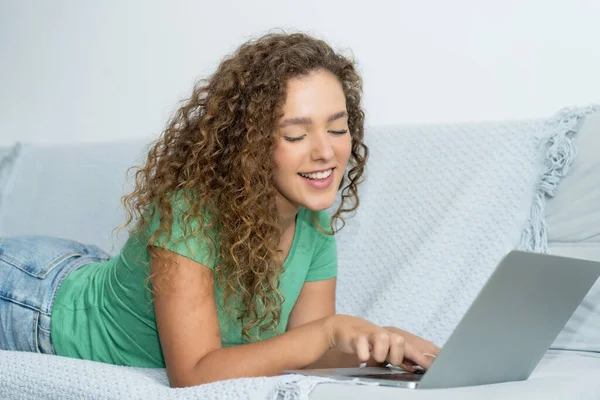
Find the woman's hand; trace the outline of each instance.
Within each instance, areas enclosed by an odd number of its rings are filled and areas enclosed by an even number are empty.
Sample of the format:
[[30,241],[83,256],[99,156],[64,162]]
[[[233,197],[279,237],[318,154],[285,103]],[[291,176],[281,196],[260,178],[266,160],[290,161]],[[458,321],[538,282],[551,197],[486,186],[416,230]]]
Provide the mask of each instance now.
[[[401,335],[404,339],[406,344],[411,346],[414,350],[422,354],[427,357],[431,360],[435,359],[439,353],[441,349],[439,347],[425,339],[408,332],[392,326],[387,326],[382,328],[394,334]],[[411,364],[409,359],[408,366]]]
[[345,353],[355,354],[361,362],[366,362],[371,358],[378,362],[382,363],[386,361],[393,365],[402,366],[412,372],[412,365],[418,365],[426,369],[430,366],[432,358],[426,357],[423,352],[416,349],[408,342],[404,336],[395,331],[380,327],[366,320],[356,317],[338,314],[329,318],[326,328],[331,348],[336,348]]

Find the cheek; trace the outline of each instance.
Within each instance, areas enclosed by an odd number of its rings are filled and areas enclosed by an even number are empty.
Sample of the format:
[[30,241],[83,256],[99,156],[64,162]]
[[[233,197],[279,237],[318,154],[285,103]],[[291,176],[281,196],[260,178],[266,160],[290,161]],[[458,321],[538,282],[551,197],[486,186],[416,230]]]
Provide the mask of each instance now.
[[279,147],[274,151],[273,156],[273,160],[275,168],[275,174],[277,175],[281,170],[285,170],[286,168],[286,152],[284,148]]
[[296,158],[292,152],[283,149],[280,151],[276,151],[273,156],[273,160],[275,165],[274,176],[275,181],[280,185],[286,185],[290,179],[290,175],[297,173],[297,162]]
[[286,172],[286,170],[279,167],[275,167],[273,181],[275,187],[281,194],[289,191],[285,188],[289,188],[289,173]]
[[353,141],[349,140],[339,144],[337,152],[339,161],[347,162],[349,160],[351,153],[352,146],[352,142]]

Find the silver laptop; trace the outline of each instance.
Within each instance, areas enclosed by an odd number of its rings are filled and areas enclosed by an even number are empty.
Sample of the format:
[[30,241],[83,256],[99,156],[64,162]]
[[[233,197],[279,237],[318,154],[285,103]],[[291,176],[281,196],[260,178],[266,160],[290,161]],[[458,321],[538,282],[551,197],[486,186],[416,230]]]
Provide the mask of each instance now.
[[600,263],[591,261],[520,251],[512,251],[503,258],[453,332],[430,368],[423,373],[411,373],[395,367],[387,368],[358,368],[312,369],[284,371],[290,373],[327,377],[333,379],[375,382],[381,385],[423,389],[446,388],[526,380],[534,369],[600,275]]

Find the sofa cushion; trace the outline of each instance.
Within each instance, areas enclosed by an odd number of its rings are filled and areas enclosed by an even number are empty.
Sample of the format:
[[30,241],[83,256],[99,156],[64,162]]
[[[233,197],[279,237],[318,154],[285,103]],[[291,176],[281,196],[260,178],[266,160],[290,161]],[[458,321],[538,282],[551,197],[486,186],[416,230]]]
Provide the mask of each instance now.
[[584,120],[574,140],[577,152],[570,170],[566,176],[562,178],[555,197],[548,200],[546,208],[546,219],[548,226],[548,243],[553,253],[563,255],[587,258],[600,261],[600,113],[590,115]]
[[19,143],[14,144],[14,145],[6,147],[0,147],[0,208],[1,210],[2,199],[6,194],[9,186],[9,182],[16,162],[20,154],[21,146]]
[[120,198],[130,187],[125,187],[127,168],[143,160],[147,143],[151,140],[118,143],[83,143],[67,145],[24,145],[16,161],[0,207],[0,236],[7,236],[25,234],[35,234],[55,236],[97,245],[103,249],[114,254],[118,251],[127,236],[126,231],[116,239],[112,234],[113,230],[125,221],[125,214],[120,203]]
[[[546,221],[548,225],[548,245],[551,253],[566,256],[600,261],[600,113],[589,115],[582,123],[574,141],[577,153],[569,172],[561,181],[555,196],[547,201],[546,212]],[[566,325],[552,347],[561,349],[595,351],[600,352],[600,280],[592,288],[580,306]]]
[[[0,236],[24,234],[41,234],[57,236],[97,245],[113,254],[117,252],[126,237],[125,231],[118,240],[111,235],[112,230],[126,220],[119,199],[131,186],[124,187],[127,167],[142,161],[150,138],[142,140],[119,143],[57,145],[27,145],[22,147],[20,155],[13,160],[10,176],[0,188]],[[578,153],[568,174],[562,179],[555,197],[548,200],[546,210],[550,253],[600,260],[600,166],[600,114],[595,114],[585,120],[575,138]],[[600,282],[596,284],[565,328],[553,346],[559,348],[600,351]]]

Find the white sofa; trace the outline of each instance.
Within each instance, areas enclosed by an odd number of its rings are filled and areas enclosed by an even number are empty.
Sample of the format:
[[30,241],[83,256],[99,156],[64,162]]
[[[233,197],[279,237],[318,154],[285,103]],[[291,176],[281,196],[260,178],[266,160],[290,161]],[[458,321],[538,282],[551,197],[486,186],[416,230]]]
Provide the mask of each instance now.
[[[41,234],[71,238],[87,243],[93,243],[112,253],[117,252],[126,235],[114,240],[111,231],[125,220],[118,198],[130,187],[124,184],[127,167],[142,160],[148,139],[118,143],[72,144],[59,146],[27,144],[4,148],[0,154],[0,236],[24,234]],[[329,384],[320,385],[311,393],[311,399],[360,399],[376,397],[380,399],[405,398],[415,399],[466,398],[581,398],[600,398],[600,318],[600,289],[598,283],[567,325],[553,346],[564,350],[550,351],[529,380],[524,382],[440,391],[398,393],[397,389],[381,387],[335,385]],[[557,195],[547,201],[546,218],[548,226],[548,241],[551,253],[600,261],[600,114],[596,113],[584,120],[575,139],[578,154],[568,175],[562,179]],[[23,357],[23,365],[37,363],[42,374],[48,368],[62,368],[66,377],[63,387],[59,382],[48,393],[48,398],[60,398],[59,393],[72,390],[87,398],[118,398],[117,392],[124,398],[159,398],[169,390],[163,370],[147,371],[109,366],[104,366],[103,374],[118,374],[126,377],[128,384],[119,390],[107,391],[94,386],[94,376],[73,377],[81,361],[65,360],[55,361],[53,357],[30,354],[9,354],[0,351],[0,372],[3,357]],[[27,387],[35,385],[36,377],[24,374],[22,398],[39,398],[39,391],[27,391]],[[190,391],[180,390],[175,397],[186,398],[194,393]],[[597,348],[589,348],[590,336],[597,338]],[[6,383],[0,373],[0,396]],[[13,379],[8,384],[17,385]]]

